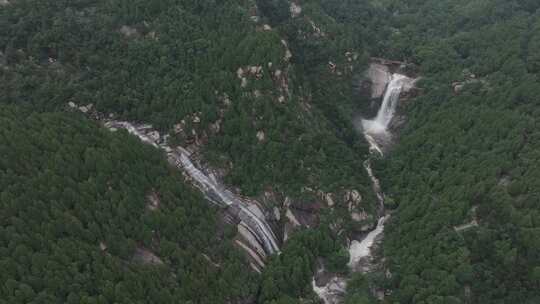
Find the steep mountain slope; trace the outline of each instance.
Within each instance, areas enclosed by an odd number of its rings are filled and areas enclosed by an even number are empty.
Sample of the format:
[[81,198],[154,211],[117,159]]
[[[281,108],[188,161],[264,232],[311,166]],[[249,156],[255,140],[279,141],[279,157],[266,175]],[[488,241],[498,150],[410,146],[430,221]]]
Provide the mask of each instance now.
[[[0,13],[1,102],[16,105],[17,111],[44,112],[66,110],[80,119],[73,109],[78,109],[90,117],[99,115],[155,125],[162,134],[170,133],[169,143],[188,148],[202,165],[239,194],[247,195],[264,203],[270,220],[275,220],[276,233],[284,243],[281,256],[270,259],[263,275],[263,286],[254,279],[243,288],[219,287],[232,290],[221,295],[210,293],[207,298],[195,291],[189,296],[177,298],[201,303],[252,299],[259,294],[259,303],[269,303],[275,300],[313,297],[310,282],[318,260],[324,261],[329,271],[346,272],[347,253],[342,247],[353,233],[370,230],[376,222],[377,203],[362,164],[368,146],[356,135],[350,122],[353,108],[353,76],[365,67],[366,59],[361,42],[343,22],[339,22],[315,0],[291,11],[291,1],[276,1],[285,14],[273,17],[265,3],[246,1],[37,1],[16,0],[2,6]],[[123,246],[123,257],[150,249]],[[49,124],[62,124],[63,116],[43,114]],[[211,236],[194,234],[188,242],[205,242],[196,239],[212,240]],[[223,251],[209,257],[211,261],[225,259],[229,252]],[[131,195],[141,201],[149,193],[135,191]],[[247,273],[229,283],[234,285],[251,276]],[[74,160],[67,166],[76,168],[81,164]],[[192,261],[187,258],[183,267],[191,268]],[[125,192],[140,185],[127,184]],[[116,225],[116,215],[111,215],[110,223]],[[312,230],[295,233],[308,225]],[[164,163],[155,156],[148,161]],[[227,239],[222,241],[225,248],[231,247]],[[132,242],[142,242],[138,234]],[[78,120],[74,124],[92,125]],[[235,260],[228,269],[236,269]],[[80,136],[90,136],[81,129]],[[88,209],[98,208],[88,202]],[[14,148],[3,144],[6,151]],[[297,284],[287,283],[292,277]],[[171,292],[180,286],[171,285]],[[66,148],[76,145],[68,142]],[[144,149],[136,145],[132,149]]]
[[174,302],[193,303],[241,303],[251,300],[257,289],[257,276],[243,270],[250,267],[229,241],[234,232],[216,221],[217,210],[207,205],[202,196],[185,184],[181,176],[168,168],[160,154],[122,133],[113,134],[73,114],[32,114],[13,107],[0,106],[0,208],[0,261],[1,303],[170,303]]
[[538,291],[540,258],[537,251],[539,238],[539,148],[538,95],[540,88],[536,58],[538,53],[538,3],[522,1],[388,1],[388,13],[394,16],[386,29],[391,34],[388,40],[381,43],[381,55],[413,61],[419,65],[424,78],[422,84],[424,94],[406,107],[407,127],[401,132],[400,143],[389,157],[377,165],[383,186],[394,202],[399,205],[387,229],[385,252],[390,268],[393,293],[389,300],[403,303],[535,303],[540,300]]
[[[227,182],[239,188],[243,194],[254,196],[270,190],[282,196],[292,196],[295,204],[302,201],[324,203],[323,194],[333,194],[337,209],[345,205],[340,200],[342,190],[357,190],[363,195],[364,201],[359,211],[374,213],[375,200],[369,189],[369,181],[361,167],[362,154],[367,151],[363,142],[358,140],[350,123],[350,110],[345,116],[332,106],[339,100],[350,109],[351,102],[353,67],[361,68],[365,63],[360,43],[350,30],[326,15],[316,2],[303,9],[317,16],[309,17],[303,13],[293,18],[287,9],[287,17],[273,30],[255,4],[249,1],[229,1],[218,3],[211,1],[157,1],[80,1],[16,1],[3,7],[1,32],[3,65],[2,100],[42,110],[63,109],[69,102],[133,121],[151,123],[159,129],[174,134],[172,141],[202,152],[202,157],[221,173]],[[287,28],[301,36],[287,37]]]
[[[60,0],[0,0],[0,269],[0,303],[55,302],[84,303],[318,303],[316,279],[327,282],[332,276],[350,277],[344,303],[540,303],[540,210],[539,141],[540,4],[530,0],[143,0]],[[126,132],[110,133],[97,125],[104,121],[127,121],[147,129],[167,153],[184,152],[212,184],[229,189],[236,199],[262,206],[259,215],[273,231],[281,253],[266,258],[261,275],[252,273],[248,257],[232,245],[243,234],[223,223],[222,216],[235,225],[234,209],[218,210],[192,185],[197,183],[179,175],[183,165],[167,164],[164,152],[142,144]],[[370,98],[369,81],[363,81],[371,57],[388,58],[389,68],[420,76],[418,96],[398,105],[399,121],[387,122],[396,139],[380,160],[369,154],[368,144],[354,128],[353,118],[373,115],[379,100]],[[377,252],[379,269],[367,274],[350,274],[347,246],[373,228],[382,211],[365,168],[366,162],[381,180],[386,210],[393,210],[387,221],[384,244]]]

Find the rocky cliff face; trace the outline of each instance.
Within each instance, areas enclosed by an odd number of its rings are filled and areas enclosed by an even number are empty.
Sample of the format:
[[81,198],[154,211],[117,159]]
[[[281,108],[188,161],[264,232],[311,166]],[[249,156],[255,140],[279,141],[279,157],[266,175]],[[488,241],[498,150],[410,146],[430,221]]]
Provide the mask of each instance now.
[[[391,79],[391,75],[394,73],[402,74],[412,78],[418,79],[415,66],[406,62],[396,61],[379,58],[371,58],[371,62],[368,68],[365,72],[360,84],[361,92],[364,96],[370,96],[371,101],[368,109],[368,113],[363,114],[367,117],[374,116],[378,108],[380,108],[385,91]],[[402,90],[399,98],[399,102],[396,108],[396,112],[389,126],[389,130],[393,133],[401,128],[406,122],[406,118],[403,114],[403,108],[409,100],[419,95],[420,91],[417,87],[413,85]]]
[[366,72],[365,78],[361,87],[367,91],[372,93],[370,95],[372,99],[377,99],[382,98],[385,91],[386,87],[390,81],[391,75],[390,68],[386,65],[376,62],[372,62]]

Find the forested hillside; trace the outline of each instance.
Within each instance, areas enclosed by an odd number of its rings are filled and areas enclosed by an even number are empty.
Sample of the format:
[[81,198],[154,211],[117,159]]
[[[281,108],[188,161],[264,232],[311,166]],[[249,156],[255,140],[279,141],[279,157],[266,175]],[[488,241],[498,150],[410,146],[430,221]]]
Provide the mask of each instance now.
[[[226,182],[240,188],[246,195],[260,195],[265,188],[302,200],[312,195],[302,189],[309,188],[329,192],[355,188],[365,195],[365,210],[373,212],[374,199],[368,186],[369,182],[361,166],[362,154],[368,152],[365,145],[354,132],[350,120],[353,101],[352,77],[366,65],[366,57],[360,37],[353,26],[353,16],[346,8],[322,7],[317,0],[305,4],[303,15],[293,18],[289,11],[289,1],[160,1],[41,1],[21,0],[2,7],[0,11],[0,44],[2,48],[3,80],[0,84],[2,101],[30,107],[34,110],[46,111],[64,109],[69,102],[82,106],[90,105],[102,113],[112,113],[124,119],[148,123],[173,134],[175,142],[184,145],[196,144],[209,163],[224,170]],[[335,108],[336,100],[342,100],[346,113]],[[341,23],[331,16],[335,12],[345,14]],[[284,17],[277,17],[271,12],[285,10]],[[332,70],[328,67],[330,60],[338,66]],[[365,12],[359,6],[353,13]]]
[[[344,304],[385,303],[449,304],[460,303],[540,303],[540,3],[533,0],[0,0],[0,285],[0,303],[198,303],[293,304],[322,303],[314,292],[315,277],[349,277]],[[223,220],[226,211],[213,206],[178,169],[167,164],[164,152],[142,143],[125,131],[109,132],[100,125],[106,118],[152,125],[171,146],[186,148],[197,165],[237,195],[259,203],[279,242],[281,253],[266,257],[260,274],[252,270],[249,257],[235,245],[240,238],[233,219]],[[393,146],[380,159],[369,153],[368,144],[353,123],[353,118],[370,116],[379,103],[361,85],[366,79],[365,72],[374,57],[385,58],[414,69],[418,96],[400,104],[398,114],[406,122],[395,126]],[[378,269],[367,274],[351,273],[346,247],[373,229],[382,210],[364,164],[367,158],[381,182],[389,216],[378,258]]]
[[406,112],[409,123],[401,133],[400,142],[391,154],[377,165],[387,192],[399,206],[386,232],[385,251],[392,274],[392,301],[403,303],[540,303],[539,285],[540,281],[540,167],[540,112],[538,62],[540,31],[539,3],[535,1],[448,1],[388,1],[388,14],[394,15],[387,27],[388,39],[379,46],[380,56],[413,61],[419,65],[424,79],[421,84],[424,94],[408,105]]
[[[4,129],[3,151],[12,151],[3,160],[2,173],[12,177],[12,166],[31,161],[36,163],[16,179],[6,179],[2,203],[2,216],[18,218],[19,227],[28,218],[21,209],[38,203],[40,209],[47,207],[53,215],[35,218],[36,224],[26,225],[28,238],[39,235],[39,227],[58,221],[57,229],[71,227],[62,221],[74,221],[77,232],[42,235],[43,241],[52,240],[46,249],[12,237],[11,220],[1,224],[6,231],[4,257],[10,268],[2,279],[7,302],[23,302],[42,297],[44,302],[175,302],[169,299],[199,303],[235,302],[280,303],[313,298],[310,282],[320,257],[330,271],[346,272],[347,252],[343,248],[347,233],[374,225],[375,197],[361,163],[368,147],[353,130],[350,120],[354,106],[352,79],[367,65],[367,55],[353,25],[354,14],[361,14],[363,6],[349,12],[347,7],[335,8],[319,1],[307,2],[303,13],[291,14],[288,1],[51,1],[18,0],[3,3],[0,9],[0,102],[11,106],[2,109],[10,127]],[[143,123],[152,123],[160,132],[172,134],[171,142],[197,151],[203,163],[218,169],[225,181],[245,195],[258,196],[269,190],[278,197],[290,197],[293,205],[308,211],[322,227],[288,236],[280,256],[270,258],[262,276],[256,277],[231,247],[234,228],[227,228],[224,236],[215,225],[217,214],[165,165],[163,155],[121,134],[109,135],[89,120],[93,113]],[[25,260],[13,260],[11,247],[21,247],[22,257],[37,254],[49,261],[53,253],[59,256],[57,283],[49,286],[51,265],[40,266],[45,274],[36,280]],[[160,210],[150,212],[144,203],[155,194],[162,199]],[[25,187],[39,188],[23,204],[14,199]],[[89,263],[105,264],[111,273],[103,274],[88,268]],[[76,187],[79,182],[91,188],[74,189],[69,199],[55,192]],[[354,190],[361,204],[353,206],[342,198]],[[146,255],[155,266],[139,265],[140,255]],[[155,286],[162,286],[163,299],[154,299]],[[114,192],[116,182],[122,191],[109,195],[101,189]],[[54,187],[35,187],[43,182],[58,184]],[[28,155],[14,152],[29,145]],[[87,258],[73,255],[83,247]],[[352,221],[350,211],[363,216]],[[75,113],[74,108],[89,114],[85,117]],[[240,268],[243,275],[228,277]],[[65,150],[68,156],[52,153]],[[270,202],[281,208],[282,201]],[[45,173],[52,175],[33,180]]]
[[182,176],[168,169],[162,156],[153,149],[122,133],[113,134],[71,114],[34,114],[12,107],[0,106],[0,200],[2,209],[0,215],[0,261],[1,303],[217,303],[245,301],[252,298],[257,288],[257,280],[254,274],[245,271],[247,265],[239,252],[233,249],[230,241],[231,231],[221,231],[216,220],[216,210],[207,205],[201,195],[185,185]]

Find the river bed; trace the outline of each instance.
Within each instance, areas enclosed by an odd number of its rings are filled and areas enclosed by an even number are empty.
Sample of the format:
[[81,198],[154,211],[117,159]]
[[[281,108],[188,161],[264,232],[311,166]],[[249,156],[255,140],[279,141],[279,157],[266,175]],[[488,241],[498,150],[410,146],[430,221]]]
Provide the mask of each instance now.
[[[370,146],[370,152],[373,154],[379,154],[382,158],[384,148],[391,140],[391,135],[389,129],[390,123],[394,117],[397,105],[398,105],[401,92],[409,90],[414,86],[415,79],[409,78],[403,74],[392,74],[386,87],[383,100],[376,116],[372,119],[362,119],[360,129]],[[355,240],[351,241],[348,249],[350,257],[348,267],[354,272],[369,272],[372,268],[372,248],[382,237],[384,230],[384,225],[390,217],[384,210],[384,194],[381,189],[379,179],[374,175],[369,158],[364,163],[364,167],[372,182],[372,188],[376,195],[379,202],[379,212],[380,216],[376,228],[367,234],[361,241]],[[314,277],[312,283],[313,290],[325,304],[336,304],[341,303],[345,295],[348,278],[344,277],[336,276],[330,279],[326,285],[322,286],[318,286]],[[324,269],[320,269],[317,271],[324,271]]]

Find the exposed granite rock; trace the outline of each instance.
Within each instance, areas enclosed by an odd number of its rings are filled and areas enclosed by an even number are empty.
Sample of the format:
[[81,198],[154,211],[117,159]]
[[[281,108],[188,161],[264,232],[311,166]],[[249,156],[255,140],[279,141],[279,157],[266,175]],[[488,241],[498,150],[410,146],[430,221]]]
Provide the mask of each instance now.
[[378,63],[371,63],[366,73],[366,80],[362,83],[362,87],[370,90],[371,94],[371,98],[382,98],[384,94],[386,87],[390,81],[391,75],[389,68],[385,65]]
[[147,249],[141,247],[137,247],[136,249],[133,257],[133,261],[139,263],[149,265],[163,265],[164,263],[160,258],[151,251]]
[[138,30],[134,28],[126,25],[123,25],[120,29],[119,31],[125,36],[128,37],[135,37],[139,36]]
[[325,201],[326,201],[328,206],[331,207],[332,207],[336,204],[335,203],[334,201],[331,193],[327,193],[324,197],[325,197]]
[[154,211],[158,209],[160,205],[160,200],[158,195],[153,190],[151,193],[147,195],[147,208],[152,211]]
[[264,132],[265,131],[260,130],[262,131],[258,131],[256,136],[259,141],[259,142],[263,142],[265,140],[266,136]]

